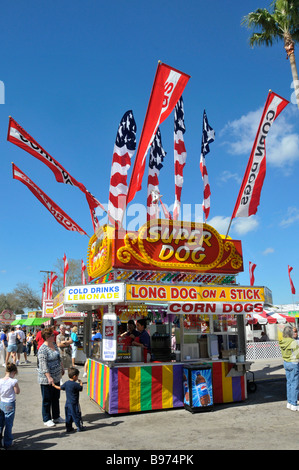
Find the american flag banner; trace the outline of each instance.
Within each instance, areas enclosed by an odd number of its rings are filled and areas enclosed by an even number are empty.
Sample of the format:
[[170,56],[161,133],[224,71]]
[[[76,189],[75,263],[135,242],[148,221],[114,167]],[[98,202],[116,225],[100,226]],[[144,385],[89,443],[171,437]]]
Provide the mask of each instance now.
[[141,190],[141,186],[145,168],[145,162],[147,153],[153,141],[159,125],[169,116],[183,92],[190,76],[167,65],[160,62],[159,61],[148,105],[134,164],[129,186],[127,197],[127,205],[135,196],[136,192]]
[[204,187],[204,198],[202,206],[206,222],[209,215],[210,209],[210,197],[211,193],[210,188],[205,160],[205,157],[210,150],[208,145],[215,140],[215,132],[209,124],[205,110],[204,109],[203,118],[202,143],[201,148],[200,165],[200,169],[202,176]]
[[148,175],[148,181],[147,204],[147,220],[159,218],[159,201],[160,197],[159,186],[159,175],[160,171],[163,166],[163,161],[166,155],[166,153],[162,147],[162,143],[160,129],[158,129],[153,142],[151,146],[150,153]]
[[83,260],[81,258],[81,277],[82,285],[86,285],[87,284],[85,275],[84,271],[86,270],[86,267]]
[[294,268],[288,265],[288,272],[289,278],[291,289],[292,294],[295,294],[296,292],[293,282],[291,278],[291,272],[293,269]]
[[253,286],[254,284],[255,279],[254,275],[254,271],[256,267],[256,264],[253,263],[249,261],[249,270],[250,282],[250,286]]
[[236,203],[231,220],[232,218],[239,217],[248,217],[251,215],[256,214],[260,200],[260,196],[266,172],[266,150],[265,143],[268,132],[273,123],[280,113],[286,106],[289,102],[271,91],[270,91],[268,95],[259,126],[250,156]]
[[179,215],[181,203],[181,195],[183,183],[183,171],[186,161],[187,155],[184,142],[184,136],[185,130],[184,115],[183,98],[181,97],[177,103],[175,107],[174,118],[174,157],[175,179],[175,199],[173,213],[173,220],[177,220]]
[[66,275],[69,268],[68,262],[66,256],[65,252],[63,257],[64,267],[64,272],[63,285],[65,288],[66,284]]
[[45,207],[46,207],[56,220],[59,223],[65,228],[70,231],[75,231],[86,236],[88,234],[68,216],[61,208],[40,189],[28,176],[19,169],[16,165],[12,164],[13,178],[18,180],[25,184],[28,188]]
[[84,192],[85,192],[85,186],[77,181],[47,152],[43,148],[36,140],[31,137],[11,116],[9,119],[9,123],[7,139],[10,142],[18,146],[29,153],[33,156],[41,161],[49,167],[55,175],[56,181],[62,183],[71,185],[76,186]]
[[109,195],[108,214],[121,226],[126,205],[127,191],[128,193],[127,177],[128,171],[131,165],[131,160],[136,148],[136,124],[131,110],[124,114],[120,122],[117,134],[113,152],[111,175],[110,182]]

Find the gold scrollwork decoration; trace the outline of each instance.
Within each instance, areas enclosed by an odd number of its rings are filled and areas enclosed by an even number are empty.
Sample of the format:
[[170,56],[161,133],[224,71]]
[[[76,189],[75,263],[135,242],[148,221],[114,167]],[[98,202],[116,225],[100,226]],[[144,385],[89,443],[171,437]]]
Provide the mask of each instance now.
[[242,257],[236,252],[236,248],[232,242],[226,241],[224,244],[224,251],[228,252],[230,251],[229,255],[222,263],[218,264],[217,268],[223,267],[224,266],[229,263],[230,263],[233,268],[235,269],[239,269],[242,265]]
[[130,262],[132,258],[132,256],[139,261],[144,264],[149,264],[149,262],[140,255],[137,252],[134,246],[135,245],[136,245],[138,241],[138,236],[134,233],[130,232],[125,235],[125,236],[124,240],[125,246],[120,248],[117,252],[117,257],[122,263],[126,264]]

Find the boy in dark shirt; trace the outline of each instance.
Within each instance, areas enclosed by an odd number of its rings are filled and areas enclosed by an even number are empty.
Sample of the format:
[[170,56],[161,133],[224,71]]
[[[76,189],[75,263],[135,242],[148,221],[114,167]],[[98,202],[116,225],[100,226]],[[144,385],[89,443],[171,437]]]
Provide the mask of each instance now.
[[84,429],[82,422],[81,412],[79,402],[79,393],[83,390],[83,386],[82,381],[78,379],[79,374],[79,370],[73,367],[69,367],[68,372],[69,380],[60,386],[60,387],[53,384],[54,387],[59,390],[63,390],[66,392],[65,415],[66,428],[66,432],[73,432],[74,428],[72,426],[73,421],[77,428],[77,432],[83,431]]

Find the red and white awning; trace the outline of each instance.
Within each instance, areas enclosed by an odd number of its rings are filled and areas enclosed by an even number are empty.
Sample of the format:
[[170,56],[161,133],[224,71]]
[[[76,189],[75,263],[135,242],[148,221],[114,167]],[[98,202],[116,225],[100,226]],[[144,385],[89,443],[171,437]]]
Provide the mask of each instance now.
[[277,324],[275,323],[283,324],[288,322],[291,323],[295,323],[295,318],[284,314],[273,311],[269,311],[263,310],[263,312],[261,313],[257,313],[253,312],[253,319],[248,319],[247,322],[249,324]]

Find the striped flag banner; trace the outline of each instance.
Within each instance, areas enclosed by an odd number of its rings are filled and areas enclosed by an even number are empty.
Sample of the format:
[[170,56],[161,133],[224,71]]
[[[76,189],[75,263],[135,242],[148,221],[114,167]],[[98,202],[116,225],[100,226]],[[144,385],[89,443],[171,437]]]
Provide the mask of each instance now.
[[147,153],[152,143],[159,126],[170,114],[181,96],[190,77],[190,76],[160,62],[159,61],[157,69],[151,94],[143,126],[130,181],[127,198],[127,205],[135,196],[136,192],[141,190],[141,186],[145,168],[145,162]]
[[75,231],[86,236],[88,234],[78,225],[51,199],[24,173],[14,164],[12,164],[13,178],[18,180],[25,184],[28,188],[36,197],[49,211],[56,220],[65,228],[70,231]]
[[205,218],[205,221],[207,221],[209,215],[210,209],[210,197],[211,193],[210,188],[205,160],[205,157],[210,150],[208,145],[215,140],[215,133],[211,126],[209,125],[207,117],[205,110],[204,109],[203,120],[202,143],[201,149],[200,164],[200,169],[202,176],[204,187],[204,198],[202,206]]
[[51,272],[51,273],[48,279],[47,299],[52,299],[53,293],[53,285],[55,281],[58,277],[54,272]]
[[66,256],[65,252],[63,257],[64,267],[64,279],[63,284],[65,288],[66,285],[66,275],[69,268],[68,261],[66,257]]
[[136,148],[136,124],[131,110],[125,113],[120,121],[113,152],[111,175],[110,182],[109,195],[108,214],[121,225],[126,204],[126,199],[128,190],[127,179],[128,170],[131,166],[131,160]]
[[162,146],[162,143],[160,129],[158,129],[151,147],[150,153],[148,175],[148,183],[147,206],[147,220],[155,219],[159,218],[159,201],[160,197],[159,186],[159,175],[160,171],[163,166],[163,161],[166,154]]
[[86,267],[83,260],[81,258],[81,277],[82,285],[86,285],[87,284],[85,275],[85,271]]
[[183,171],[186,161],[187,154],[184,142],[185,125],[184,120],[184,115],[183,98],[181,97],[177,103],[175,107],[174,118],[174,157],[175,179],[175,199],[173,213],[173,220],[177,220],[179,215],[181,204],[181,195],[183,183]]

